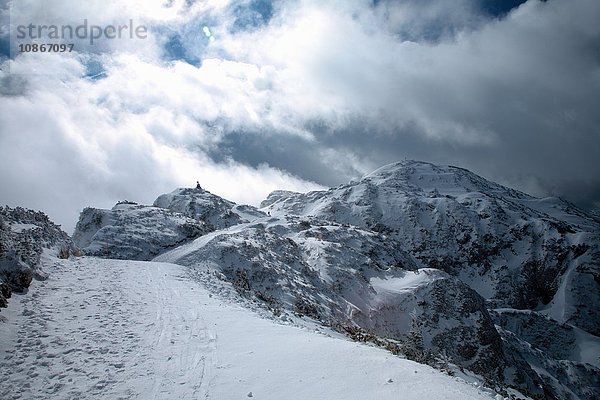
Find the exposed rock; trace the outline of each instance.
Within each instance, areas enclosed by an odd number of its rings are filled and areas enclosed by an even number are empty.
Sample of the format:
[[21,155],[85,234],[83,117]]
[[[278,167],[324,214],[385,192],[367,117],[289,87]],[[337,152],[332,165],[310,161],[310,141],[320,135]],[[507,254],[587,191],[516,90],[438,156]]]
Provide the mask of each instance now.
[[539,375],[544,382],[544,386],[550,398],[571,399],[597,399],[600,394],[599,384],[600,370],[600,338],[596,337],[567,324],[561,324],[537,312],[528,310],[520,310],[501,309],[493,311],[492,315],[509,350],[524,357],[538,371],[543,371]]
[[84,209],[76,226],[73,241],[79,247],[84,254],[89,255],[121,259],[147,260],[168,249],[180,245],[210,231],[205,224],[175,212],[162,208],[139,205],[131,202],[121,202],[114,206],[112,210],[105,210],[90,208]]
[[8,299],[11,297],[12,291],[10,287],[7,283],[1,281],[0,286],[0,308],[4,308],[7,307],[8,303]]
[[560,324],[553,320],[539,313],[532,311],[505,309],[500,309],[492,313],[495,323],[500,326],[505,330],[513,333],[521,339],[555,359],[573,360],[580,361],[580,359],[573,358],[576,353],[580,353],[581,349],[577,349],[577,335],[576,330],[573,326],[566,324]]
[[[590,364],[566,360],[554,359],[543,351],[534,347],[529,343],[519,338],[512,332],[499,328],[499,332],[503,339],[507,352],[527,360],[528,364],[537,372],[537,377],[542,382],[538,385],[542,388],[542,393],[529,393],[545,399],[560,399],[575,400],[579,399],[592,400],[597,399],[600,394],[599,383],[600,369]],[[515,373],[521,375],[522,369],[517,367]],[[513,378],[513,382],[522,387],[521,382]]]
[[41,278],[46,276],[41,264],[41,256],[44,249],[53,249],[57,252],[59,247],[65,246],[69,249],[72,245],[69,236],[64,232],[43,213],[21,208],[0,207],[0,307],[5,307],[11,292],[22,292],[30,286],[33,278]]

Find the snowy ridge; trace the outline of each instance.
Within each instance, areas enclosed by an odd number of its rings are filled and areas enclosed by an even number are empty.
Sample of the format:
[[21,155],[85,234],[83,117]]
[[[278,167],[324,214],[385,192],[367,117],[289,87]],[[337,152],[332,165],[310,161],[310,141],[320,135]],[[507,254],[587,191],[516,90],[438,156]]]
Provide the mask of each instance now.
[[497,307],[533,308],[541,304],[548,305],[547,312],[562,322],[569,322],[594,334],[599,334],[600,319],[597,308],[593,310],[588,307],[599,303],[598,295],[590,295],[590,289],[594,287],[593,276],[597,274],[600,257],[600,224],[594,218],[558,199],[539,199],[485,180],[463,169],[437,166],[429,163],[405,161],[380,168],[358,182],[325,191],[304,194],[277,192],[263,203],[264,209],[275,214],[288,214],[317,217],[340,223],[346,223],[385,233],[397,239],[403,249],[415,257],[422,267],[434,267],[458,276]]
[[74,241],[86,255],[107,256],[122,259],[149,260],[167,249],[174,248],[208,232],[233,226],[267,215],[251,206],[239,205],[224,199],[200,188],[180,188],[170,193],[159,196],[155,201],[153,206],[140,205],[134,202],[124,201],[118,203],[110,210],[87,208],[81,214],[73,236]]
[[154,202],[154,206],[180,213],[190,218],[203,222],[208,225],[210,230],[218,229],[222,229],[258,218],[267,216],[266,214],[251,206],[239,205],[215,195],[199,187],[193,189],[189,188],[180,188],[170,193],[159,196]]
[[[359,181],[327,190],[304,193],[274,191],[262,204],[262,209],[237,205],[200,189],[179,189],[158,198],[153,207],[124,204],[110,211],[96,210],[83,213],[75,235],[77,242],[87,241],[86,252],[109,241],[115,250],[112,258],[141,258],[187,266],[191,275],[199,278],[206,287],[220,287],[216,282],[228,285],[239,295],[285,321],[294,316],[307,317],[358,340],[371,342],[388,350],[443,369],[472,371],[505,396],[516,390],[537,399],[592,399],[599,396],[598,330],[599,326],[600,224],[596,218],[557,198],[539,199],[483,179],[465,169],[407,160],[380,168]],[[191,235],[181,234],[181,225],[197,227]],[[101,224],[93,225],[94,215],[102,215]]]
[[[183,246],[160,255],[153,261],[170,262],[188,266],[199,273],[213,274],[228,282],[243,296],[257,299],[276,315],[291,313],[307,316],[356,337],[377,337],[387,342],[387,348],[404,353],[419,361],[434,363],[440,354],[444,354],[448,361],[476,372],[492,382],[502,380],[509,360],[503,355],[501,340],[480,296],[463,283],[444,272],[433,269],[417,269],[414,260],[399,249],[399,243],[376,232],[312,218],[289,217],[283,218],[269,218],[211,233]],[[522,372],[533,389],[538,383],[535,373],[520,359]]]

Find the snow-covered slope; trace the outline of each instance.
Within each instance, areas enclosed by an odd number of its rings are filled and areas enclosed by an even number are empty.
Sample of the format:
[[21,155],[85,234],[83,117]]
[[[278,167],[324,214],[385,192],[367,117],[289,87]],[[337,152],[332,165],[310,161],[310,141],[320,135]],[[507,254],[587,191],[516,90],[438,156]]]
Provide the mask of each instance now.
[[510,363],[520,362],[520,372],[529,390],[535,393],[540,382],[535,374],[517,354],[507,355],[503,354],[502,341],[485,306],[484,300],[464,283],[442,271],[433,269],[417,269],[414,260],[401,250],[396,240],[365,229],[312,218],[288,217],[282,219],[272,218],[236,226],[211,233],[159,256],[155,260],[189,266],[197,273],[213,274],[232,284],[241,295],[258,300],[278,315],[284,312],[306,315],[353,337],[372,340],[389,349],[406,354],[413,359],[434,364],[443,356],[445,360],[474,371],[492,382],[504,381],[505,376],[514,381]]
[[349,400],[380,399],[435,400],[494,399],[490,391],[371,346],[353,342],[317,326],[306,323],[301,327],[286,321],[268,320],[237,304],[231,290],[221,289],[231,297],[215,296],[197,282],[187,278],[184,268],[172,264],[80,258],[73,260],[54,260],[49,280],[33,287],[29,295],[18,297],[6,311],[7,322],[0,323],[0,398],[5,399],[220,399],[316,399]]
[[488,181],[464,169],[414,161],[405,161],[380,168],[359,181],[328,190],[304,194],[278,191],[273,193],[262,205],[265,211],[275,214],[311,216],[383,232],[397,239],[403,249],[415,257],[421,266],[441,269],[458,277],[477,291],[495,307],[530,308],[545,307],[545,312],[560,322],[568,322],[596,335],[600,334],[600,291],[597,283],[600,272],[600,223],[591,216],[563,201],[553,198],[539,199]]

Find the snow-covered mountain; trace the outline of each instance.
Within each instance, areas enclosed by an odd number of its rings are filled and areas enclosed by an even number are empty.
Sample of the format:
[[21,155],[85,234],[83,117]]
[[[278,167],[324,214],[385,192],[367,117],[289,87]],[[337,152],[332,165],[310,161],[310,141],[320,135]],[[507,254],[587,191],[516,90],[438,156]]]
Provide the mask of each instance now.
[[[262,305],[277,316],[304,315],[359,340],[369,341],[394,352],[446,369],[458,368],[473,371],[501,391],[511,386],[533,397],[553,399],[589,399],[599,397],[600,356],[599,324],[600,221],[564,201],[553,198],[539,199],[488,181],[462,168],[407,161],[385,166],[357,181],[324,191],[303,194],[276,190],[263,202],[260,210],[247,206],[240,206],[200,189],[180,189],[158,198],[153,207],[117,205],[112,211],[85,210],[73,238],[88,254],[98,254],[108,244],[112,258],[136,258],[175,263],[189,267],[192,274],[207,283],[218,279],[232,285],[239,294]],[[181,226],[196,226],[192,234],[181,234]]]
[[555,198],[539,199],[488,181],[464,169],[450,166],[439,166],[424,162],[406,161],[382,167],[359,181],[325,191],[307,193],[275,192],[261,205],[272,214],[311,216],[382,232],[396,239],[404,250],[415,257],[420,266],[440,269],[458,277],[485,298],[490,306],[540,310],[560,322],[567,322],[596,335],[600,335],[600,320],[598,283],[600,256],[600,222],[570,204]]
[[239,205],[215,195],[203,189],[199,186],[195,188],[180,188],[170,193],[159,196],[154,202],[154,206],[171,210],[171,211],[178,212],[190,218],[201,221],[209,226],[210,230],[221,229],[228,227],[257,218],[266,216],[264,213],[251,206],[243,205]]

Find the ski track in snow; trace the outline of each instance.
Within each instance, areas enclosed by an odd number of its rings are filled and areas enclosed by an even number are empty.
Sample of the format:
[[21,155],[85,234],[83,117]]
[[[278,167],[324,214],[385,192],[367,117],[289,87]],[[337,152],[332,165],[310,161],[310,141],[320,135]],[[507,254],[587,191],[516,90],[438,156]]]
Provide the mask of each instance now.
[[[202,384],[210,381],[211,355],[216,345],[216,336],[209,331],[194,304],[193,282],[178,282],[172,275],[174,268],[167,269],[163,264],[153,264],[151,268],[144,268],[134,262],[117,262],[98,259],[84,259],[73,262],[59,260],[50,268],[51,276],[46,282],[34,282],[28,295],[14,295],[7,313],[8,322],[0,325],[0,331],[3,344],[0,350],[0,395],[1,399],[97,398],[126,399],[133,398],[148,399],[169,398],[168,393],[178,393],[180,399],[201,399],[207,397],[207,388]],[[27,318],[15,318],[9,311],[18,311]]]
[[[4,322],[0,321],[0,398],[4,400],[23,399],[214,399],[218,400],[254,398],[264,400],[296,399],[361,400],[377,399],[434,400],[492,399],[494,394],[475,383],[468,384],[427,367],[392,355],[384,350],[352,342],[310,322],[300,327],[265,319],[237,303],[236,294],[213,295],[198,282],[189,279],[184,267],[166,263],[108,260],[86,257],[73,260],[46,259],[45,268],[51,275],[47,281],[35,281],[26,295],[13,295],[8,308],[2,311]],[[206,281],[209,286],[221,287],[222,283]]]

